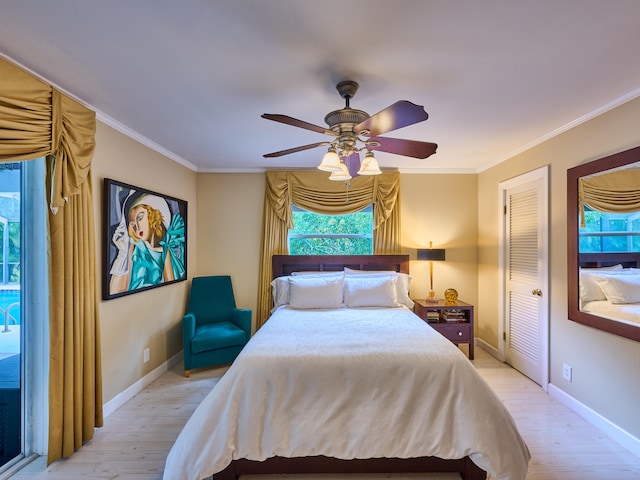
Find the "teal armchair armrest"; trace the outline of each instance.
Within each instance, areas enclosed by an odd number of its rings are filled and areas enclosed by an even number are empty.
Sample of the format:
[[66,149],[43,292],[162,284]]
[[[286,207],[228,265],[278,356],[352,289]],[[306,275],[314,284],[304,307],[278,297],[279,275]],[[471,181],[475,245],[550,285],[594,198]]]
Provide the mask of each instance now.
[[183,316],[182,324],[183,330],[183,335],[187,338],[192,338],[195,333],[196,321],[194,313],[188,313]]
[[188,313],[183,316],[182,322],[183,342],[184,353],[185,359],[191,353],[190,344],[191,340],[195,335],[196,325],[196,321],[194,313]]
[[252,310],[248,309],[235,309],[232,313],[232,322],[244,331],[246,335],[247,340],[251,337],[252,321]]

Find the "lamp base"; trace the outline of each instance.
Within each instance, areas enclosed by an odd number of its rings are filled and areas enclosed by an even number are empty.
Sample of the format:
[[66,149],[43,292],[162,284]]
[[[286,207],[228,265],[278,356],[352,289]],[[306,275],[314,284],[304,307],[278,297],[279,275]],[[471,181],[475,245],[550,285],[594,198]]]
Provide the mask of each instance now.
[[438,302],[438,298],[436,296],[435,291],[431,290],[428,293],[428,295],[426,301],[432,303],[436,303]]

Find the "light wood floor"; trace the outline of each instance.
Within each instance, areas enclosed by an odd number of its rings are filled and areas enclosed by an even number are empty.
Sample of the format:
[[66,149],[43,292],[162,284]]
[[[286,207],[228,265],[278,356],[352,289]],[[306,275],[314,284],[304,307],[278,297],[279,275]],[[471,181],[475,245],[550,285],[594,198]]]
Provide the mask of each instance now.
[[[190,379],[184,378],[181,364],[165,374],[107,418],[104,427],[97,430],[94,438],[68,459],[57,462],[47,469],[43,458],[37,460],[12,477],[12,480],[87,480],[96,479],[161,480],[166,456],[183,425],[198,404],[216,382],[225,369],[209,369],[193,371]],[[482,350],[476,349],[475,366],[508,407],[532,453],[528,480],[640,480],[640,459],[622,448],[571,411],[544,393],[541,388],[513,369],[499,362]],[[435,475],[419,477],[441,480],[452,476]]]

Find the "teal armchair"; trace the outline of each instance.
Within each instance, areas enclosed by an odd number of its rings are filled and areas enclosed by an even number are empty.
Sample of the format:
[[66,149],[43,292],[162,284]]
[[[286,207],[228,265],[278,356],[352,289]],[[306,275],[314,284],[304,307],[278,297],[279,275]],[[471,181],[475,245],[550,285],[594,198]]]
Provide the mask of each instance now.
[[252,311],[248,309],[237,309],[230,276],[205,276],[192,278],[192,281],[187,311],[182,320],[185,376],[189,378],[191,369],[229,363],[233,362],[251,336]]

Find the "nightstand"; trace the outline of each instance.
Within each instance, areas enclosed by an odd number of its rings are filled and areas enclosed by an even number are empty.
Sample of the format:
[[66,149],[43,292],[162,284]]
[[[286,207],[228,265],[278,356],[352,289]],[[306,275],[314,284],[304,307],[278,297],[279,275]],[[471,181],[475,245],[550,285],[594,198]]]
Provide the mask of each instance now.
[[456,345],[464,343],[468,344],[469,359],[474,360],[474,306],[462,301],[457,301],[452,305],[448,305],[444,299],[433,302],[429,302],[423,299],[414,299],[414,313],[436,330]]

